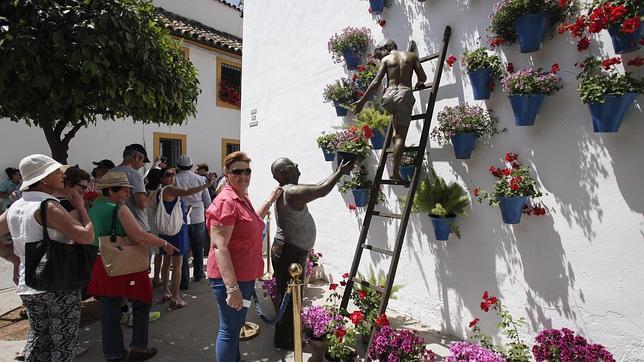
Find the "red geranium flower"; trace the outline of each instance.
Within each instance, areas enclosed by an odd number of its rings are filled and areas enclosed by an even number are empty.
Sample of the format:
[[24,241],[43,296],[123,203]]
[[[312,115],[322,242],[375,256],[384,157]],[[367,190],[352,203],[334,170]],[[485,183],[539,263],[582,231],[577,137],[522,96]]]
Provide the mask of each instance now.
[[367,292],[363,290],[359,290],[358,293],[359,300],[360,299],[365,299],[367,295]]
[[471,328],[475,326],[479,323],[480,319],[478,318],[476,318],[469,323],[469,327]]
[[349,278],[349,274],[350,273],[346,272],[342,275],[342,278]]
[[357,70],[358,71],[360,72],[365,71],[366,67],[363,65],[358,65]]
[[329,285],[329,290],[336,290],[336,289],[338,286],[338,284],[334,283],[333,283]]
[[588,48],[590,44],[590,40],[587,36],[582,38],[578,41],[577,48],[577,50],[580,51],[584,50]]
[[345,281],[341,281],[340,284],[342,286],[346,286],[347,283]]
[[512,170],[508,168],[505,168],[500,171],[503,176],[510,176]]
[[605,60],[602,62],[602,65],[605,70],[609,70],[612,65],[619,64],[621,63],[621,58],[617,57],[613,57]]
[[485,291],[483,295],[482,294],[482,299],[488,299],[489,297],[488,291]]
[[513,63],[508,63],[506,67],[506,69],[508,72],[509,73],[514,73],[515,69]]
[[491,174],[495,175],[497,173],[497,169],[493,166],[490,166],[489,171]]
[[559,64],[557,63],[556,63],[552,65],[551,69],[551,73],[555,74],[559,72],[560,68]]
[[376,22],[382,27],[384,27],[386,24],[386,20],[382,19],[380,19]]
[[621,32],[627,34],[631,34],[635,32],[640,26],[640,22],[639,17],[634,17],[626,19],[622,23],[621,28]]
[[356,210],[357,208],[356,204],[352,203],[350,203],[347,205],[350,210]]
[[451,55],[447,58],[446,63],[450,68],[451,68],[458,59],[453,55]]
[[375,320],[376,325],[381,326],[386,326],[390,324],[390,323],[385,313],[383,313]]
[[364,94],[364,93],[363,91],[359,91],[356,93],[357,97],[361,98]]
[[[518,154],[516,153],[507,152],[505,156],[505,160],[509,162],[513,162],[517,160],[518,158]],[[559,65],[555,64],[556,65],[558,66]],[[553,66],[554,68],[554,65]]]
[[559,6],[561,7],[565,7],[567,2],[567,0],[559,0]]
[[354,325],[358,325],[363,319],[364,318],[364,314],[361,312],[362,311],[356,310],[349,315],[349,319],[351,320]]
[[374,133],[372,129],[367,125],[366,124],[362,126],[361,130],[365,139],[367,139],[373,137]]
[[335,336],[339,339],[342,339],[346,334],[346,330],[344,328],[340,328],[335,332]]

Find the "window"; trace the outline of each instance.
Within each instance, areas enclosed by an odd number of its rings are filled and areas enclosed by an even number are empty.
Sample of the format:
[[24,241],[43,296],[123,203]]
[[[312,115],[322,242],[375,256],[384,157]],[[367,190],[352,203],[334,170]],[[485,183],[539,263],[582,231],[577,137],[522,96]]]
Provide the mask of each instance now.
[[221,166],[223,171],[224,165],[224,160],[226,156],[233,152],[240,151],[240,141],[236,139],[224,139],[226,138],[222,139]]
[[185,134],[178,134],[154,132],[153,136],[154,140],[153,151],[154,158],[165,156],[167,159],[168,166],[175,167],[179,156],[186,154],[187,146],[187,138]]
[[221,58],[217,58],[217,95],[216,106],[239,110],[241,106],[241,64],[236,63]]

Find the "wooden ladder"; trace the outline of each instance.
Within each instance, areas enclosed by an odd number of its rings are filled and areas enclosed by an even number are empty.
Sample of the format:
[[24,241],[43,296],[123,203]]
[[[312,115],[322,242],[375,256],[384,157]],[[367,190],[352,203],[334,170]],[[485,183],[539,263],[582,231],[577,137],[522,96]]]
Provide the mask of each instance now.
[[[388,156],[394,150],[391,148],[393,131],[393,127],[391,123],[388,129],[383,150],[370,193],[370,197],[351,267],[348,280],[341,303],[341,309],[346,310],[350,298],[354,283],[373,289],[381,293],[381,299],[378,315],[385,313],[391,293],[414,198],[421,174],[420,170],[423,162],[425,150],[428,142],[430,127],[438,91],[440,84],[443,67],[451,34],[451,26],[446,26],[443,37],[441,50],[436,53],[420,58],[421,63],[433,60],[438,60],[432,84],[414,89],[414,91],[429,89],[430,93],[426,113],[412,115],[411,120],[424,120],[420,141],[418,147],[406,147],[405,151],[417,151],[414,161],[415,171],[410,181],[405,181],[382,178]],[[357,277],[358,270],[362,254],[364,249],[392,257],[385,286],[373,285],[368,282]],[[390,250],[376,247],[366,243],[367,236],[373,215],[376,216],[402,220],[397,234],[394,249]],[[374,210],[382,184],[404,186],[409,188],[402,214],[398,214]],[[372,345],[375,333],[373,333],[375,325],[372,326],[369,348]]]

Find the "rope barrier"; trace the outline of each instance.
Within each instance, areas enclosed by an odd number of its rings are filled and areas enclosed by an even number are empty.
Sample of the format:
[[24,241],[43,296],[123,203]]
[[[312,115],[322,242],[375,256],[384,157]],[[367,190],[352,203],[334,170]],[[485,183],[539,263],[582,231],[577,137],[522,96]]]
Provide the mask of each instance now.
[[282,300],[280,307],[273,319],[269,319],[261,309],[257,295],[254,289],[252,295],[254,302],[256,311],[258,315],[263,322],[267,324],[274,324],[278,322],[282,317],[291,298],[291,293],[289,292],[285,293]]

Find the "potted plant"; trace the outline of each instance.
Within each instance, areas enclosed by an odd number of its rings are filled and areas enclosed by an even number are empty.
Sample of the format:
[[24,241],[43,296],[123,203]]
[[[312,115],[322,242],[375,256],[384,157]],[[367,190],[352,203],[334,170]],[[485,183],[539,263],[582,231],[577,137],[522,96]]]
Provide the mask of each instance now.
[[448,240],[449,234],[453,232],[460,239],[460,231],[455,221],[456,217],[460,215],[466,215],[466,209],[470,203],[468,194],[460,184],[453,182],[447,184],[443,178],[438,176],[433,168],[430,170],[431,179],[424,179],[419,185],[413,201],[413,211],[428,213],[433,225],[435,236],[437,240]]
[[610,34],[614,49],[616,54],[621,54],[639,50],[641,45],[640,40],[642,29],[640,17],[644,14],[644,4],[639,0],[593,0],[588,9],[587,13],[578,17],[575,21],[569,24],[565,24],[558,29],[560,33],[567,31],[575,38],[579,38],[578,49],[581,50],[588,48],[589,40],[586,34],[586,30],[590,33],[598,33],[606,29]]
[[631,107],[636,97],[644,91],[644,80],[632,78],[629,73],[621,74],[613,66],[621,62],[620,58],[610,58],[603,61],[594,57],[589,57],[581,64],[582,70],[577,77],[580,81],[577,88],[582,102],[588,104],[592,119],[594,132],[617,132],[625,115]]
[[494,88],[494,80],[503,78],[503,67],[500,58],[496,55],[490,55],[485,47],[480,47],[470,52],[465,52],[462,57],[462,61],[467,71],[473,90],[475,100],[482,100],[489,99],[491,93]]
[[450,356],[445,357],[443,361],[448,362],[471,361],[500,362],[506,362],[506,359],[500,354],[482,346],[471,342],[460,341],[450,343]]
[[404,151],[402,156],[399,170],[401,178],[405,181],[410,181],[415,171],[415,163],[414,165],[416,155],[416,151]]
[[323,92],[324,102],[332,102],[335,108],[337,117],[346,116],[349,103],[356,99],[358,90],[353,82],[347,78],[343,78],[332,83],[326,86]]
[[390,325],[386,315],[382,314],[378,319],[379,327],[374,337],[374,341],[369,349],[368,354],[369,359],[375,361],[424,361],[422,362],[434,361],[435,355],[432,351],[426,348],[426,341],[416,331],[405,329],[393,329]]
[[312,361],[319,362],[324,360],[323,355],[328,350],[327,335],[336,333],[334,320],[337,318],[332,309],[326,306],[310,306],[303,308],[301,312],[302,328],[304,338],[311,350],[312,356]]
[[496,127],[498,120],[491,111],[487,111],[480,107],[466,104],[459,104],[461,105],[450,107],[445,107],[437,116],[438,125],[431,131],[431,137],[440,144],[445,144],[450,139],[453,145],[456,159],[469,159],[476,139],[485,136],[491,137],[499,132]]
[[362,56],[366,53],[371,41],[370,29],[364,27],[360,28],[347,27],[339,34],[335,34],[328,40],[328,50],[332,55],[334,62],[339,63],[344,59],[349,70],[356,70]]
[[356,84],[357,88],[363,92],[365,92],[368,87],[375,77],[379,68],[378,64],[378,60],[374,58],[369,58],[367,64],[357,65],[357,71],[352,75],[352,79]]
[[318,252],[311,248],[307,255],[307,263],[306,268],[305,285],[312,280],[318,279],[321,272],[319,269],[320,267],[320,260],[322,257],[322,253]]
[[493,47],[500,45],[514,43],[518,38],[522,54],[538,51],[547,27],[554,28],[560,23],[567,19],[578,10],[577,0],[500,0],[494,5],[492,14],[490,15],[491,23],[488,30],[492,35],[489,43]]
[[563,360],[564,355],[567,360],[574,361],[592,361],[615,362],[615,358],[605,347],[600,344],[591,344],[582,336],[576,334],[571,330],[567,328],[559,329],[546,329],[541,331],[535,338],[536,343],[532,348],[532,352],[533,356],[537,362],[548,361],[558,362]]
[[372,134],[366,133],[361,129],[353,126],[348,129],[342,130],[336,133],[337,139],[337,145],[336,152],[338,165],[342,164],[345,161],[363,161],[370,153],[371,147],[368,142],[368,136],[372,136]]
[[[490,167],[489,171],[496,179],[492,191],[488,192],[482,191],[478,188],[474,190],[474,194],[480,203],[484,199],[488,200],[490,206],[499,206],[504,223],[509,224],[518,224],[525,209],[529,198],[536,198],[542,196],[536,181],[530,174],[530,170],[527,166],[521,165],[518,161],[518,154],[514,153],[507,153],[505,157],[505,166],[509,166],[502,168]],[[536,215],[542,215],[546,212],[540,208]]]
[[337,148],[337,133],[328,133],[328,134],[323,131],[321,135],[316,139],[318,146],[322,150],[324,155],[325,161],[333,161],[335,157],[335,153]]
[[374,149],[378,150],[383,149],[385,132],[391,121],[391,115],[385,111],[372,105],[362,110],[355,120],[360,128],[367,126],[372,130],[373,134],[371,138],[371,142]]
[[552,95],[561,89],[561,80],[556,74],[559,69],[559,64],[553,64],[549,72],[542,72],[541,68],[534,70],[531,68],[522,69],[508,75],[501,80],[505,92],[509,94],[510,99],[515,118],[515,124],[518,126],[533,126],[539,109],[546,95]]
[[369,192],[373,182],[368,178],[369,176],[365,166],[360,164],[360,167],[351,171],[349,180],[343,180],[342,184],[339,187],[340,192],[345,193],[350,189],[353,195],[356,207],[362,207],[366,206],[369,200]]

